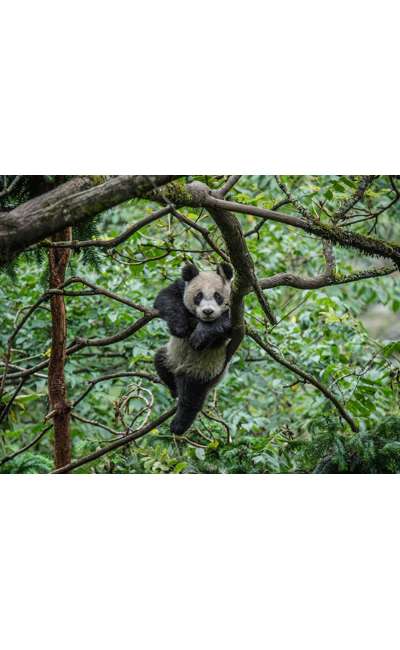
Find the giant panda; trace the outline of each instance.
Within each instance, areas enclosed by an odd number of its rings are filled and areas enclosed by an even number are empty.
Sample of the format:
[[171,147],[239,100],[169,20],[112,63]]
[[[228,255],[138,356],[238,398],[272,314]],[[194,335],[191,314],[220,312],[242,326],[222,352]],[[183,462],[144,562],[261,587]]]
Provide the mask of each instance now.
[[177,398],[177,410],[171,425],[171,431],[177,435],[181,435],[190,427],[203,405],[208,392],[222,378],[226,365],[226,348],[231,336],[231,327],[229,307],[233,274],[232,267],[226,263],[221,263],[213,271],[201,271],[193,264],[186,264],[182,270],[182,277],[159,293],[154,304],[160,315],[167,323],[171,336],[167,345],[157,351],[154,361],[158,375],[170,390],[172,396]]

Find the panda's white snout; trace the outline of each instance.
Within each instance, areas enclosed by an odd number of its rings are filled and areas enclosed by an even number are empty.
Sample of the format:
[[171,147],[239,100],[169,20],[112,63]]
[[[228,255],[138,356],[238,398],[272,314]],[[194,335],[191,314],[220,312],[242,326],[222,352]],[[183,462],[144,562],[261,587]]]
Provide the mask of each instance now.
[[203,314],[207,317],[211,317],[214,313],[214,309],[212,308],[204,308],[202,311]]

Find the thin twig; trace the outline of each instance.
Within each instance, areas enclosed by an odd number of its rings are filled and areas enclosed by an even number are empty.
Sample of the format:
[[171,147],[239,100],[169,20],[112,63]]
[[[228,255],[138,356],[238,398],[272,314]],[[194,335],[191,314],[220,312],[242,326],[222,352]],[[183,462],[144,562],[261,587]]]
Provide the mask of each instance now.
[[169,213],[170,209],[167,207],[154,212],[133,224],[117,236],[113,238],[106,239],[77,240],[58,242],[43,241],[38,247],[49,247],[51,248],[57,246],[57,248],[64,247],[74,249],[79,249],[93,246],[106,249],[115,247],[122,243],[128,239],[139,230]]
[[0,460],[0,466],[26,451],[35,445],[54,425],[50,424],[44,429],[29,443],[17,451],[10,454]]
[[222,198],[227,194],[228,194],[237,182],[239,182],[241,175],[231,175],[227,180],[222,186],[222,187],[217,190],[217,194]]

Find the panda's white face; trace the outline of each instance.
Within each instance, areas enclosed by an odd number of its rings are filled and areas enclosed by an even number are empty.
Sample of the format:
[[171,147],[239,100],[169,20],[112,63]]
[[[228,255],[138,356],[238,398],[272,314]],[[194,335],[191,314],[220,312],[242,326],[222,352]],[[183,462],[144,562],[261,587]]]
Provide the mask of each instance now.
[[186,282],[184,294],[183,298],[186,308],[197,318],[203,321],[212,321],[218,319],[225,311],[229,309],[229,304],[231,289],[231,280],[215,271],[200,271],[194,278]]

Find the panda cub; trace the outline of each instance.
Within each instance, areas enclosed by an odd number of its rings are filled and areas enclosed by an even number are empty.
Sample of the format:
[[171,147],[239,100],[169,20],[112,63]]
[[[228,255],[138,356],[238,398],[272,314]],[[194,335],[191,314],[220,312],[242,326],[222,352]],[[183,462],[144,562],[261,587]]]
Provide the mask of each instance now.
[[229,264],[223,263],[217,266],[216,271],[199,271],[194,264],[186,264],[182,270],[182,279],[177,280],[158,294],[154,306],[167,323],[171,336],[166,347],[159,348],[155,356],[155,366],[160,378],[169,388],[173,397],[177,397],[177,412],[171,424],[171,432],[181,436],[191,425],[202,408],[208,392],[221,379],[226,363],[226,347],[231,335],[231,327],[229,307],[233,270]]

